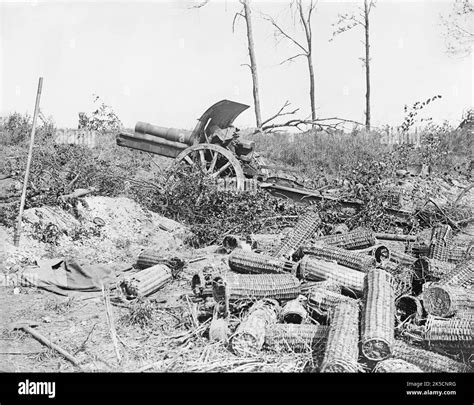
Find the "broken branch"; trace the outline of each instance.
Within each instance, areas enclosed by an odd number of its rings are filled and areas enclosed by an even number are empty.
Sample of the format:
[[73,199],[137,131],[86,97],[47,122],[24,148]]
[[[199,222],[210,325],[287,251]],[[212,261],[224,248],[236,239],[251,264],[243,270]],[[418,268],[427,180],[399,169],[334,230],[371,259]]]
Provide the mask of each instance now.
[[287,100],[277,113],[271,117],[266,120],[262,122],[262,126],[272,121],[276,118],[280,116],[287,115],[292,115],[299,111],[299,108],[294,110],[294,111],[283,112],[284,109],[290,105],[289,101]]

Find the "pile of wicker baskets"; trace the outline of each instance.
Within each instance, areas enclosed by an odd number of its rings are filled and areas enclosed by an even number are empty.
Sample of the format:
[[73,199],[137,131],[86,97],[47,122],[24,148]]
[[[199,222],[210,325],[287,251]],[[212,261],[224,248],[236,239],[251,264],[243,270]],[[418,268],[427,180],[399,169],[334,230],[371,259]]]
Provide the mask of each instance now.
[[228,347],[237,356],[255,356],[263,351],[312,352],[317,360],[316,372],[461,372],[472,371],[471,365],[462,360],[461,354],[473,352],[473,317],[474,297],[472,290],[474,261],[466,249],[455,245],[451,228],[445,225],[432,229],[430,242],[426,243],[406,237],[407,242],[400,248],[385,245],[370,230],[360,229],[350,232],[346,230],[329,236],[314,236],[319,223],[317,214],[310,212],[302,218],[286,238],[276,240],[272,249],[250,251],[237,248],[229,256],[227,269],[206,282],[206,288],[195,288],[200,275],[193,277],[193,290],[199,299],[203,292],[211,290],[216,309],[211,316],[226,325]]

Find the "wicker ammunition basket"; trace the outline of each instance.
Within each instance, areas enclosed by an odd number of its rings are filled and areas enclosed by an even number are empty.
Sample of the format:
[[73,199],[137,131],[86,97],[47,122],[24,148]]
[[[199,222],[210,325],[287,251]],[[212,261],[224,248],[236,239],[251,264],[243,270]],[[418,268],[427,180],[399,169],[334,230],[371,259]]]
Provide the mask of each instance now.
[[308,255],[322,260],[333,261],[340,265],[363,272],[367,272],[370,268],[375,267],[376,262],[375,257],[360,253],[350,251],[333,246],[323,245],[316,245],[308,247],[302,247],[300,250],[303,255]]
[[301,287],[300,282],[295,276],[288,274],[245,275],[232,273],[228,273],[217,277],[213,280],[213,296],[216,302],[225,302],[227,311],[227,304],[234,301],[248,299],[254,299],[271,298],[279,300],[290,300],[299,296],[301,292]]
[[405,254],[406,253],[416,258],[423,257],[428,257],[429,255],[429,251],[430,245],[422,241],[416,241],[418,242],[409,243],[407,246]]
[[280,245],[272,252],[272,256],[279,257],[290,258],[291,256],[303,243],[311,238],[320,224],[320,217],[315,211],[309,210],[301,217],[299,219],[292,232],[288,236],[284,238]]
[[446,285],[452,285],[464,287],[469,289],[474,283],[474,259],[470,259],[458,264],[452,271],[446,274],[439,280],[439,284]]
[[343,223],[341,224],[334,225],[332,229],[331,228],[331,233],[332,235],[339,234],[345,234],[349,232],[349,229],[347,225]]
[[358,229],[348,233],[331,235],[320,237],[314,240],[316,244],[324,244],[338,247],[350,250],[367,248],[368,247],[375,245],[376,241],[374,233],[368,230],[362,229]]
[[324,280],[326,281],[307,281],[302,284],[302,294],[306,295],[314,288],[320,288],[326,290],[327,290],[341,294],[342,290],[340,284],[333,282],[335,281],[328,280]]
[[319,288],[341,294],[342,290],[341,285],[333,281],[329,280],[323,280],[325,281],[313,282],[312,288]]
[[269,349],[280,352],[301,352],[310,351],[317,345],[326,343],[329,327],[324,325],[298,324],[273,324],[266,327],[265,346]]
[[446,259],[450,262],[455,263],[460,263],[473,258],[472,255],[473,249],[473,245],[469,246],[451,246],[451,247],[448,253],[448,258]]
[[473,291],[458,286],[431,284],[423,293],[423,303],[426,310],[430,315],[445,317],[453,315],[460,311],[472,311],[474,308],[474,302]]
[[390,259],[392,252],[387,246],[383,245],[376,245],[372,247],[372,248],[369,252],[370,255],[375,258],[376,263],[381,263]]
[[280,316],[282,322],[290,324],[301,324],[306,322],[308,318],[308,313],[305,307],[305,302],[307,299],[303,296],[299,296],[297,299],[291,300],[286,303],[283,307]]
[[165,256],[164,257],[162,253],[151,250],[143,250],[139,255],[137,259],[137,267],[141,269],[145,269],[153,266],[159,264],[167,265],[173,272],[174,275],[181,271],[185,266],[185,262],[177,257]]
[[398,264],[400,264],[404,266],[411,266],[415,263],[416,259],[416,258],[409,254],[396,251],[397,250],[391,250],[390,253],[390,260]]
[[395,340],[393,347],[393,358],[401,359],[413,364],[418,367],[424,372],[437,373],[445,373],[450,372],[455,373],[472,372],[470,367],[462,363],[458,362],[440,354],[415,347],[400,340]]
[[298,277],[307,280],[312,280],[316,281],[321,280],[328,280],[341,285],[341,286],[358,294],[362,294],[364,287],[364,281],[365,273],[360,272],[334,263],[305,256],[300,262],[297,272]]
[[131,275],[127,275],[120,283],[121,291],[129,298],[143,297],[147,296],[155,292],[172,280],[172,270],[165,265],[161,264],[158,264],[140,271]]
[[419,323],[423,317],[424,313],[422,304],[420,300],[416,297],[411,295],[402,295],[396,299],[395,304],[396,312],[401,322],[405,321],[411,315],[415,324]]
[[397,298],[403,295],[412,293],[413,275],[413,271],[409,268],[400,268],[398,272],[392,275],[392,286],[394,293],[394,297]]
[[318,312],[323,314],[333,309],[342,302],[348,302],[357,305],[357,300],[326,289],[318,288],[312,288],[308,294],[308,306],[312,309]]
[[436,281],[453,271],[455,267],[455,264],[444,261],[441,261],[424,257],[421,257],[415,261],[414,265],[415,275],[418,279],[424,282],[429,281]]
[[395,359],[391,358],[379,362],[376,366],[373,371],[377,373],[404,373],[423,372],[419,367],[404,360],[400,359]]
[[452,229],[448,224],[443,224],[432,229],[429,251],[429,258],[431,258],[442,261],[448,261],[449,253],[451,249],[452,243]]
[[222,246],[228,251],[233,251],[234,249],[241,248],[242,246],[242,242],[237,235],[227,235],[223,238],[222,242]]
[[265,254],[260,254],[239,249],[235,249],[229,256],[229,266],[232,271],[245,274],[267,274],[290,273],[295,273],[297,263],[283,259],[276,258]]
[[234,353],[239,356],[254,356],[261,350],[264,344],[266,327],[277,322],[279,309],[277,303],[265,300],[255,302],[250,309],[248,314],[242,321],[237,328],[235,332],[230,338],[230,345]]
[[362,352],[365,357],[370,360],[377,361],[384,360],[390,356],[394,338],[394,324],[395,320],[394,295],[392,288],[392,276],[387,272],[381,269],[371,269],[366,277],[366,285],[364,295],[364,306],[361,329],[362,333]]
[[424,339],[428,347],[437,347],[445,350],[458,349],[463,349],[473,353],[474,351],[474,319],[446,318],[440,318],[429,316],[425,326]]
[[321,367],[321,372],[354,372],[358,371],[358,365],[357,361],[359,352],[358,348],[359,334],[359,309],[357,305],[349,302],[341,302],[331,313],[331,318],[326,347],[324,356]]

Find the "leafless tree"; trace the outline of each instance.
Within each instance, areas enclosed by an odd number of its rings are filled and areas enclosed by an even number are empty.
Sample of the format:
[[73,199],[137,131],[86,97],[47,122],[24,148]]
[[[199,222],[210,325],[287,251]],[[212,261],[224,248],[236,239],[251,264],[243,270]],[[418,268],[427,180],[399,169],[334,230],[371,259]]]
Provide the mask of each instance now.
[[244,18],[246,23],[247,33],[248,48],[249,58],[250,64],[244,64],[250,68],[252,77],[253,89],[254,106],[256,121],[257,128],[261,128],[262,123],[260,105],[259,89],[257,69],[257,63],[253,38],[253,33],[251,13],[251,9],[249,4],[249,0],[239,0],[243,7],[241,11],[235,14],[233,24],[233,30],[234,32],[235,23],[238,17]]
[[455,0],[452,9],[451,13],[446,16],[441,15],[441,23],[444,29],[444,35],[446,43],[446,48],[448,53],[455,56],[465,57],[471,55],[474,36],[473,27],[474,5],[471,0]]
[[294,0],[290,5],[296,9],[297,19],[304,32],[305,41],[304,43],[297,39],[296,35],[290,35],[275,19],[268,15],[264,15],[264,18],[271,23],[274,28],[277,39],[289,41],[298,51],[296,54],[282,61],[280,64],[291,62],[300,57],[305,57],[307,62],[309,77],[309,91],[311,111],[311,122],[316,121],[315,85],[314,67],[312,57],[312,43],[313,38],[311,22],[317,4],[317,0],[310,0],[305,8],[302,0]]
[[[242,9],[234,15],[232,27],[234,33],[236,21],[240,18],[242,18],[246,21],[247,36],[249,59],[249,63],[242,65],[248,66],[251,72],[253,88],[254,109],[255,111],[256,125],[259,129],[262,125],[259,90],[257,67],[257,63],[254,43],[250,1],[248,0],[238,0],[242,6]],[[203,0],[203,1],[189,8],[201,8],[208,4],[210,0]]]
[[375,6],[375,1],[368,0],[364,0],[363,7],[358,7],[357,12],[353,13],[340,14],[337,23],[332,25],[337,29],[333,33],[333,37],[329,40],[332,41],[335,36],[348,31],[358,26],[364,28],[364,38],[363,42],[365,50],[365,57],[361,58],[362,61],[365,67],[366,85],[366,94],[365,123],[367,130],[370,130],[371,124],[371,117],[370,98],[371,94],[370,79],[370,40],[369,36],[370,20],[370,12]]

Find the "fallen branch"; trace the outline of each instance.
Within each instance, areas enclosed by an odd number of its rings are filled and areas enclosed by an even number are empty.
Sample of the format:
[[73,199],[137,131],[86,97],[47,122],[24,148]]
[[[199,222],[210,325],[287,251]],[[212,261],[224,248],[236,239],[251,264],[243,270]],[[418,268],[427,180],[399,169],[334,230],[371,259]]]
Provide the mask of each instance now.
[[12,329],[21,329],[25,332],[33,336],[36,340],[45,345],[51,349],[56,351],[73,364],[78,367],[80,367],[79,362],[76,358],[64,349],[51,341],[28,325],[26,324],[19,324]]
[[293,111],[283,112],[283,110],[291,104],[287,100],[277,113],[272,116],[266,120],[262,122],[261,126],[263,127],[266,124],[280,116],[287,115],[292,115],[299,111],[299,108]]
[[[301,130],[300,126],[304,125],[309,126],[314,126],[319,127],[320,130],[337,130],[341,124],[350,123],[363,126],[365,124],[352,120],[339,118],[337,117],[333,117],[331,118],[324,118],[313,120],[292,119],[284,123],[278,124],[271,124],[262,126],[261,131],[270,131],[277,128],[291,127],[295,127]],[[329,121],[338,121],[334,123],[326,123]]]

